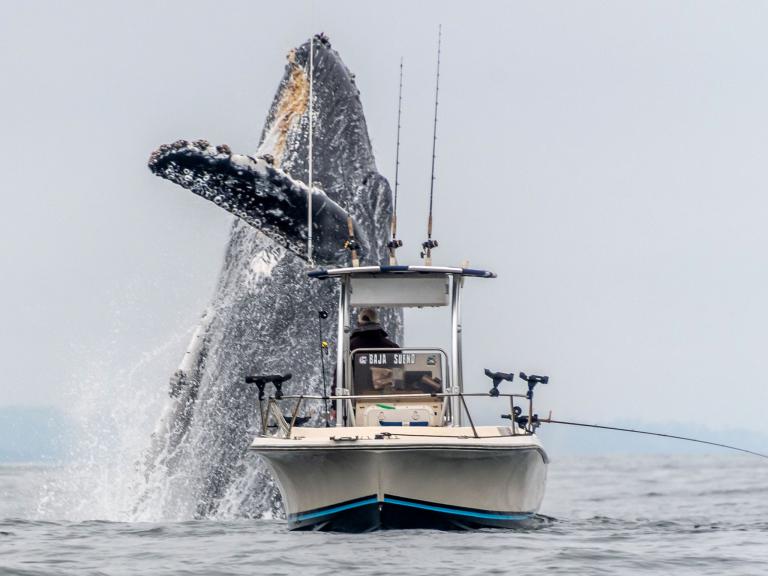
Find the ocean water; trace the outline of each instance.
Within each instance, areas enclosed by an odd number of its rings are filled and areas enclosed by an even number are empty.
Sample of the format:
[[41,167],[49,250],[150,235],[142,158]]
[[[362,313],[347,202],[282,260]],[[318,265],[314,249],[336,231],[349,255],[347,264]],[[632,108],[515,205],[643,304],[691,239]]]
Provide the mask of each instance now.
[[726,454],[553,457],[542,515],[534,527],[515,530],[486,530],[469,532],[393,531],[356,535],[288,531],[283,520],[195,520],[147,523],[116,521],[105,518],[82,519],[90,497],[85,492],[76,507],[77,522],[67,518],[66,507],[50,507],[50,482],[71,470],[39,465],[0,465],[0,575],[168,574],[329,575],[455,574],[470,575],[541,573],[562,574],[613,574],[768,575],[768,461],[752,457]]

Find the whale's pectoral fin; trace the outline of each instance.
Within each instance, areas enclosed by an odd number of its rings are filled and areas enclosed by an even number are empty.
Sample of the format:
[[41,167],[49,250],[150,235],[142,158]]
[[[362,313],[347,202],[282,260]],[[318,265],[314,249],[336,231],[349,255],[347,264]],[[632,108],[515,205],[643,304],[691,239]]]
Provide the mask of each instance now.
[[[272,165],[269,157],[259,158],[242,155],[233,155],[227,146],[212,146],[201,140],[191,143],[182,140],[170,145],[163,145],[150,156],[149,167],[152,172],[175,183],[212,202],[257,228],[302,258],[307,259],[308,223],[308,187]],[[348,213],[320,190],[314,188],[312,192],[313,236],[313,259],[319,264],[336,264],[346,262],[348,258],[345,242],[348,238]],[[357,252],[368,252],[363,245]]]

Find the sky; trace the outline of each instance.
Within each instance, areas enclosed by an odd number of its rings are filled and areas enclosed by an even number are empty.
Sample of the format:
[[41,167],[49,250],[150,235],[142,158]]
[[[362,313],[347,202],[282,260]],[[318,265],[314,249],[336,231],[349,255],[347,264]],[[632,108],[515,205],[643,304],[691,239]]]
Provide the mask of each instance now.
[[[145,164],[153,148],[180,138],[205,138],[243,153],[255,151],[263,122],[283,71],[286,52],[316,32],[325,32],[357,79],[380,172],[393,181],[399,60],[405,61],[399,228],[404,242],[400,262],[415,263],[426,229],[437,25],[442,24],[443,38],[435,211],[436,264],[456,265],[464,261],[498,272],[497,280],[468,280],[464,303],[465,387],[478,391],[489,387],[481,369],[549,374],[551,383],[539,393],[539,410],[564,419],[737,429],[766,435],[768,290],[768,175],[764,158],[768,144],[767,5],[761,2],[540,2],[255,2],[58,2],[5,0],[0,29],[0,195],[0,297],[5,306],[0,342],[0,407],[70,408],[72,390],[90,376],[142,372],[135,386],[165,388],[213,291],[233,218],[205,201],[150,174]],[[406,344],[427,345],[435,341],[433,315],[407,314]],[[499,411],[484,403],[484,418]]]

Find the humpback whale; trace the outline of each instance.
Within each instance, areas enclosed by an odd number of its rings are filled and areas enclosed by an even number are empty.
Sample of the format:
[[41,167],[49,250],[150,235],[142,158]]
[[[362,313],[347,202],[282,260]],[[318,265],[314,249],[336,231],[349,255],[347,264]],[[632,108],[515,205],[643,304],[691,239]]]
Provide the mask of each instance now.
[[[392,209],[391,187],[376,167],[359,93],[352,74],[322,33],[289,52],[286,68],[266,120],[258,149],[252,154],[233,154],[227,145],[214,146],[204,140],[180,141],[159,147],[149,158],[151,172],[194,192],[238,217],[234,221],[215,293],[170,384],[170,399],[157,427],[144,464],[146,483],[135,506],[135,516],[172,518],[254,516],[280,513],[279,493],[264,466],[245,453],[259,422],[257,391],[243,382],[246,373],[280,373],[292,369],[291,391],[315,394],[323,390],[323,377],[333,377],[322,373],[318,330],[318,310],[328,310],[324,339],[329,343],[329,358],[334,358],[337,288],[329,283],[309,282],[306,255],[308,193],[312,192],[314,259],[319,264],[342,263],[346,257],[347,222],[350,217],[365,262],[380,263],[384,260]],[[382,315],[382,322],[394,339],[402,339],[402,315],[391,311]],[[309,110],[313,115],[313,183],[307,182]],[[313,48],[313,104],[309,107],[309,49]],[[318,406],[310,416],[320,418]]]

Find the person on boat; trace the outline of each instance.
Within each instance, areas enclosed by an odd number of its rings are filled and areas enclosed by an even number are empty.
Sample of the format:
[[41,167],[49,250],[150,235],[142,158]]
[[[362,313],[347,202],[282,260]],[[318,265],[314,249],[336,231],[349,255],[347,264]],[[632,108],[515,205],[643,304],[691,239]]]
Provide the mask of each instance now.
[[400,348],[398,344],[389,339],[387,334],[381,326],[377,312],[371,308],[362,308],[358,314],[358,325],[352,332],[350,336],[350,352],[360,348]]
[[[351,353],[357,349],[369,348],[373,349],[386,348],[401,348],[398,344],[388,338],[388,334],[381,326],[378,314],[373,308],[362,308],[358,314],[357,327],[353,329],[350,335],[349,348]],[[336,372],[335,370],[331,391],[331,395],[336,395]]]

